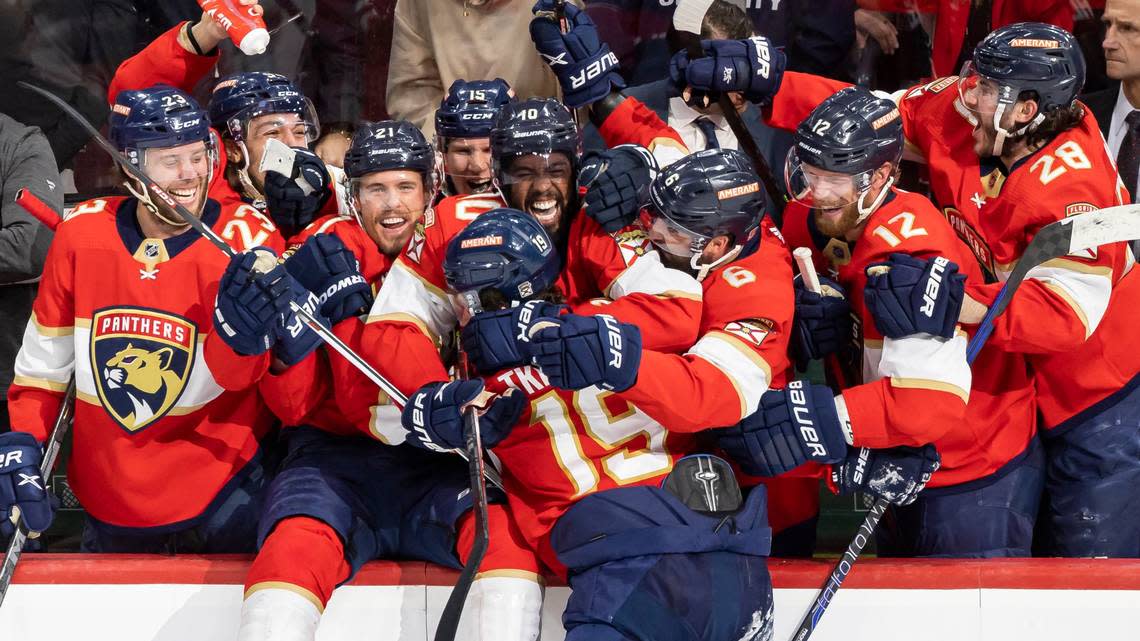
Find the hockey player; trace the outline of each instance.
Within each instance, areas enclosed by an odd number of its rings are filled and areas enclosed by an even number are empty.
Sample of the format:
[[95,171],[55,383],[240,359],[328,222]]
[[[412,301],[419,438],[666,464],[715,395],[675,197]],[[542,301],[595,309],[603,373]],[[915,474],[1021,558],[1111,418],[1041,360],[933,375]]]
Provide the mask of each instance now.
[[[535,217],[549,233],[563,262],[559,285],[568,303],[597,311],[592,299],[608,298],[607,312],[640,325],[649,345],[667,351],[687,349],[695,340],[700,304],[700,286],[689,277],[664,267],[640,230],[630,228],[609,236],[589,217],[581,214],[577,189],[579,139],[576,127],[566,107],[550,99],[533,99],[503,106],[491,136],[495,176],[503,197],[480,195],[445,199],[425,216],[422,233],[417,232],[390,272],[374,303],[364,334],[366,353],[372,355],[380,372],[407,394],[426,383],[448,379],[437,349],[456,329],[456,314],[447,296],[442,264],[447,243],[459,230],[488,210],[509,204]],[[496,321],[471,325],[468,333],[487,332],[487,340],[506,341],[516,332],[505,330],[521,321],[505,311]],[[390,437],[402,441],[402,432]],[[387,358],[387,354],[400,354],[400,358]]]
[[[1121,204],[1126,197],[1090,113],[1076,100],[1084,75],[1084,60],[1072,36],[1060,28],[1037,23],[1022,23],[997,29],[979,44],[965,78],[947,77],[895,94],[909,148],[928,162],[933,198],[980,263],[988,281],[1004,280],[1035,232],[1049,223],[1083,211]],[[1121,453],[1134,446],[1137,436],[1123,427],[1134,421],[1140,350],[1133,344],[1129,308],[1140,284],[1129,272],[1134,259],[1123,245],[1101,247],[1094,253],[1057,260],[1031,271],[1004,314],[997,319],[990,341],[1001,350],[1027,355],[1048,450],[1046,497],[1042,514],[1049,539],[1042,551],[1071,556],[1140,556],[1140,508],[1129,493],[1113,489],[1129,485],[1140,472],[1135,455]],[[843,84],[788,71],[771,100],[770,123],[792,128],[820,101]],[[677,61],[689,83],[702,88],[724,67],[738,68],[746,78],[754,62],[741,56],[688,63],[682,54]],[[977,325],[1001,284],[970,284],[961,319],[966,326]]]
[[[313,641],[322,613],[336,586],[348,581],[365,562],[377,558],[413,558],[453,567],[465,561],[474,537],[466,464],[458,457],[427,452],[404,445],[388,446],[375,426],[386,422],[400,430],[398,415],[371,383],[334,351],[321,349],[296,355],[260,381],[262,394],[286,427],[282,433],[285,460],[268,492],[258,531],[259,552],[248,574],[238,641]],[[319,310],[342,340],[359,351],[362,323],[357,312],[368,307],[371,286],[377,287],[433,197],[438,181],[434,151],[417,128],[404,121],[365,122],[355,134],[345,161],[352,217],[331,217],[314,222],[293,247],[284,267],[305,287],[321,294]],[[493,540],[460,622],[460,638],[533,641],[539,632],[542,591],[538,562],[510,522],[501,494],[494,494],[488,517]]]
[[[462,442],[460,410],[487,390],[501,394],[499,401],[526,396],[521,415],[513,424],[506,413],[480,417],[482,439],[501,459],[512,512],[526,537],[552,567],[569,576],[572,593],[563,618],[568,640],[763,639],[771,635],[771,588],[765,564],[770,538],[764,515],[765,492],[759,487],[743,503],[728,466],[712,456],[681,457],[693,450],[694,435],[667,430],[617,394],[643,376],[669,375],[638,364],[642,353],[638,329],[608,316],[567,315],[543,320],[557,326],[538,330],[534,347],[547,350],[542,369],[529,364],[481,373],[483,379],[434,383],[414,394],[402,416],[410,442],[426,447],[455,447]],[[557,301],[557,255],[543,229],[522,212],[502,208],[483,215],[458,234],[447,250],[446,271],[454,300],[468,310],[489,314],[513,304],[531,308],[537,300]],[[555,381],[580,390],[557,389]],[[898,469],[911,482],[910,467]]]
[[[220,202],[240,200],[268,212],[287,238],[303,228],[320,213],[337,213],[337,202],[333,197],[333,179],[329,169],[308,147],[320,134],[315,109],[297,86],[279,74],[260,72],[245,72],[231,75],[218,81],[208,106],[211,122],[223,140],[225,167],[211,186],[211,196]],[[197,23],[184,23],[166,32],[137,54],[122,63],[111,82],[108,95],[112,103],[119,90],[143,89],[158,83],[169,84],[190,94],[218,63],[217,45],[228,36],[216,20],[205,13]],[[271,163],[269,172],[261,168],[267,141],[274,138],[292,148],[294,157],[289,175],[282,173],[288,168]],[[256,5],[248,0],[240,0],[243,5]]]
[[[860,357],[843,377],[850,383],[838,397],[819,385],[803,393],[819,412],[811,414],[823,448],[796,431],[790,396],[768,395],[757,413],[720,441],[753,471],[770,474],[786,471],[808,460],[817,460],[840,443],[872,448],[935,444],[943,464],[914,505],[892,508],[896,517],[879,533],[880,553],[895,556],[1029,556],[1043,476],[1043,451],[1035,436],[1032,386],[1023,358],[991,347],[982,352],[972,375],[965,362],[966,335],[955,327],[965,278],[980,280],[982,275],[968,248],[958,240],[948,222],[926,198],[892,187],[903,148],[902,123],[895,103],[849,87],[824,100],[798,127],[785,172],[795,201],[786,211],[784,234],[795,245],[815,248],[821,270],[826,268],[839,282],[826,281],[833,293],[848,293],[848,299],[812,294],[797,282],[797,334],[804,357],[821,358],[828,337],[851,337],[851,328],[841,329],[823,319],[854,315],[857,341],[852,352]],[[908,302],[911,291],[930,311],[908,327],[883,310]]]
[[[221,372],[234,375],[264,367],[268,354],[239,356],[222,343],[212,327],[213,301],[228,279],[226,256],[167,208],[142,183],[125,180],[133,196],[101,198],[81,203],[58,228],[19,356],[8,406],[16,432],[4,436],[0,459],[7,458],[10,442],[17,442],[27,465],[38,469],[38,444],[44,441],[60,407],[69,378],[74,376],[77,388],[73,440],[68,480],[87,513],[81,549],[90,552],[245,552],[254,549],[256,520],[269,474],[259,441],[273,420],[254,389],[226,391],[217,383]],[[206,195],[216,156],[205,113],[188,95],[167,86],[150,90],[122,92],[111,111],[110,138],[127,159],[240,252],[260,244],[279,252],[284,244],[273,225],[254,209],[240,203],[222,204]],[[260,319],[274,320],[284,312],[291,279],[279,266],[249,285],[248,298]],[[41,512],[26,510],[33,531],[47,527]],[[228,314],[224,320],[238,325],[245,320]],[[238,260],[252,263],[254,255],[243,252]]]
[[486,193],[493,191],[491,158],[490,133],[500,107],[516,100],[514,92],[502,78],[486,81],[455,80],[435,115],[436,145],[443,158],[443,170],[446,177],[444,193],[448,195],[462,195]]

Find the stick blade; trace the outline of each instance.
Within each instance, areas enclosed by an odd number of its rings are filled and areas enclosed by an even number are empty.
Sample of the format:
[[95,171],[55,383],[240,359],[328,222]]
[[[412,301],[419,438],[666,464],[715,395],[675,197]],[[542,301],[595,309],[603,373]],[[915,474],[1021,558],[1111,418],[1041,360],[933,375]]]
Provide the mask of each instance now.
[[1062,222],[1071,226],[1071,233],[1068,254],[1093,248],[1101,245],[1140,239],[1140,204],[1132,204],[1102,209],[1066,218]]
[[704,17],[714,0],[678,0],[673,17],[673,28],[680,32],[695,34],[699,36]]

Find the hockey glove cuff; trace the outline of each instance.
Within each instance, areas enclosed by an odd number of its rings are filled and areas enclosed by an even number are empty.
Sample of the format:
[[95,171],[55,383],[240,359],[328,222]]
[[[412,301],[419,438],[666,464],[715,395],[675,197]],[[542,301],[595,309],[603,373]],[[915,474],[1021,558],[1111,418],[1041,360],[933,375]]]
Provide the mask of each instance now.
[[915,334],[928,334],[948,339],[953,337],[963,301],[966,276],[958,274],[958,265],[940,255],[931,260],[918,259],[905,254],[895,253],[890,256],[887,262],[871,264],[867,268],[867,282],[864,292],[866,304],[878,329],[885,337],[900,338]]
[[940,466],[940,457],[933,445],[928,444],[920,448],[902,446],[888,449],[874,450],[867,448],[850,448],[845,459],[832,467],[830,481],[831,489],[838,495],[848,495],[858,491],[864,491],[898,506],[909,505],[916,500],[919,492],[923,489]]

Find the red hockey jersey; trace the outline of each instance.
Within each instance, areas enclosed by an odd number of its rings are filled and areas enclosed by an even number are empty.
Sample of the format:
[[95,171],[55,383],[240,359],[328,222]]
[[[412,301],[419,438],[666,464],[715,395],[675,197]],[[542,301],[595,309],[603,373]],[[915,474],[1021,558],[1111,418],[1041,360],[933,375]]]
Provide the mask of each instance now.
[[[1126,203],[1128,196],[1115,171],[1104,170],[1115,166],[1089,110],[1078,126],[1065,132],[1008,170],[997,166],[983,168],[972,148],[971,125],[958,98],[955,77],[948,77],[896,94],[909,149],[926,159],[935,201],[982,266],[988,281],[1004,280],[1033,236],[1043,225],[1081,212]],[[1124,388],[1140,371],[1140,337],[1132,330],[1129,308],[1140,295],[1140,285],[1130,273],[1134,258],[1122,243],[1082,256],[1070,256],[1032,270],[1003,315],[997,319],[991,342],[1001,349],[1029,354],[1043,427],[1053,428]],[[789,71],[771,109],[771,122],[785,128],[794,127],[817,103],[845,84]],[[967,294],[988,304],[1001,286],[978,282],[969,287]]]
[[[143,237],[136,220],[137,200],[115,197],[82,202],[60,226],[48,255],[39,291],[15,367],[16,377],[8,395],[12,426],[44,441],[55,419],[69,377],[74,373],[77,389],[69,483],[89,514],[102,521],[123,527],[148,527],[180,523],[200,515],[225,484],[253,457],[272,420],[252,383],[269,358],[236,356],[213,332],[212,318],[218,283],[229,259],[194,230],[163,240]],[[263,244],[280,252],[284,245],[273,225],[250,206],[224,207],[208,200],[202,219],[237,250]],[[247,388],[228,392],[218,381],[225,375],[234,384],[244,378]]]
[[817,268],[843,285],[859,327],[861,363],[847,378],[855,384],[842,391],[841,398],[850,419],[854,445],[876,448],[933,443],[942,457],[942,467],[931,479],[930,487],[953,485],[989,475],[1023,451],[1035,432],[1035,411],[1032,386],[1022,357],[992,347],[984,350],[971,371],[965,360],[966,336],[962,333],[948,341],[914,337],[891,339],[882,337],[863,301],[867,265],[886,261],[893,252],[927,259],[941,255],[955,262],[969,281],[981,281],[981,272],[969,249],[955,237],[954,230],[925,197],[895,189],[889,199],[867,219],[862,235],[854,243],[825,237],[815,229],[810,210],[800,204],[791,202],[785,211],[784,231],[791,245],[813,247]]
[[778,231],[766,221],[761,225],[760,245],[755,252],[712,271],[702,282],[703,300],[699,340],[682,355],[647,350],[643,352],[637,383],[618,395],[673,432],[694,432],[710,428],[734,425],[758,408],[760,397],[771,387],[784,388],[790,363],[786,354],[794,309],[791,256]]

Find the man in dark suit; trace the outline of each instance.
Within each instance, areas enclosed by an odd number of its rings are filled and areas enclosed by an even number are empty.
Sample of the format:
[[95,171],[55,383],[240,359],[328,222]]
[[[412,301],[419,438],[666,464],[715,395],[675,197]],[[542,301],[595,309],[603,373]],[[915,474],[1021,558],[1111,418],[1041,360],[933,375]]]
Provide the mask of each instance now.
[[[716,147],[738,149],[740,145],[717,105],[700,111],[687,105],[669,79],[666,79],[624,89],[624,94],[638,99],[655,112],[664,121],[675,129],[691,152]],[[785,158],[792,142],[790,133],[768,127],[763,121],[759,109],[746,101],[738,94],[730,94],[742,120],[756,142],[762,155],[777,176],[781,175]],[[753,35],[751,23],[743,10],[723,0],[717,0],[706,13],[701,35],[702,39],[743,39]],[[587,150],[600,150],[606,147],[594,125],[584,127],[584,145]]]
[[1140,99],[1140,0],[1107,0],[1103,19],[1107,30],[1102,45],[1105,54],[1107,75],[1111,79],[1119,81],[1119,85],[1080,97],[1096,118],[1110,150],[1116,161],[1119,174],[1135,203],[1140,189]]

